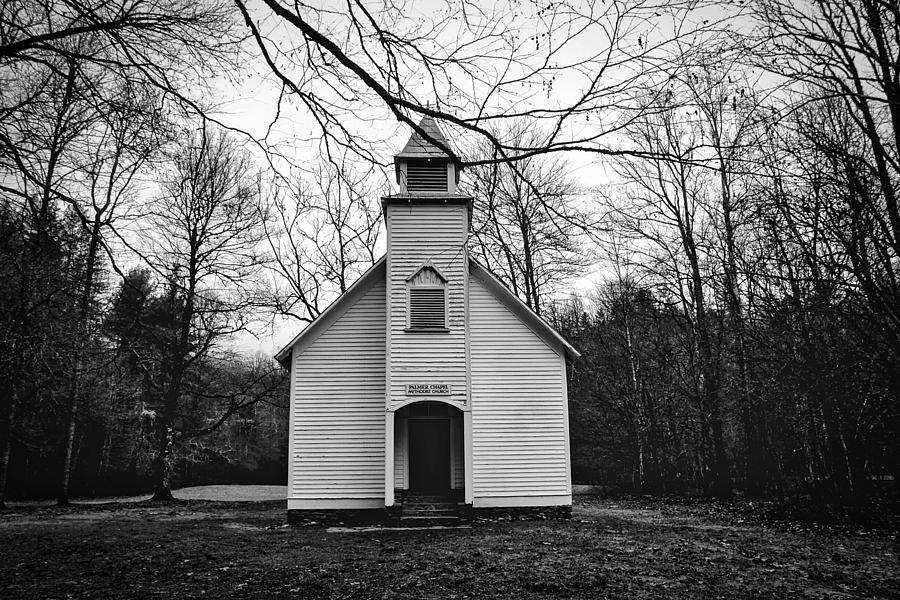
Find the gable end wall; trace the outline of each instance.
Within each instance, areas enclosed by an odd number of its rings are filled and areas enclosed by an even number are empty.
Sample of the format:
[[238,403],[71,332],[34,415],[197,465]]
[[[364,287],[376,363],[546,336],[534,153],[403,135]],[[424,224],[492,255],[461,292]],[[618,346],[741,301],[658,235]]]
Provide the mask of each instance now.
[[469,290],[472,396],[473,489],[475,507],[571,504],[565,365],[561,349],[553,349],[504,305],[475,277],[469,277]]
[[385,280],[380,279],[302,352],[295,352],[291,377],[291,430],[289,468],[289,509],[340,508],[375,508],[384,506],[385,302]]

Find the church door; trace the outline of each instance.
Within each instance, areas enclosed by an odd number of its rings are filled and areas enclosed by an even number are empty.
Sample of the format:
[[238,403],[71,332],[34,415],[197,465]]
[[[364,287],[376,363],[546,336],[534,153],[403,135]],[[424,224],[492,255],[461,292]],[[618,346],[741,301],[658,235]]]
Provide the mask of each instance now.
[[411,418],[408,422],[409,442],[408,440],[410,477],[409,481],[410,491],[437,495],[450,493],[450,420],[442,418]]

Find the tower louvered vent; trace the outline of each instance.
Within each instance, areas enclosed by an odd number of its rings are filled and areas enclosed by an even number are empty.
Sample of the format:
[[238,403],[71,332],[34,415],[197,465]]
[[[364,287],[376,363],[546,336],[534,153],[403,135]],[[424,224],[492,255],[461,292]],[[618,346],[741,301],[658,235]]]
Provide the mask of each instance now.
[[410,328],[417,329],[445,329],[445,290],[430,288],[410,288]]
[[407,165],[407,191],[447,192],[448,188],[447,165],[442,162],[410,161]]

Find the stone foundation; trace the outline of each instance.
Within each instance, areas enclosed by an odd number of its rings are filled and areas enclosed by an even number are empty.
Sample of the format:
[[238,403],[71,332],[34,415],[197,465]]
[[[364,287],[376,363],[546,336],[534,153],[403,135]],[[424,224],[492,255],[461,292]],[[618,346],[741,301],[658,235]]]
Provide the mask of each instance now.
[[341,525],[363,526],[368,525],[395,525],[399,522],[400,512],[398,505],[390,508],[370,509],[288,509],[287,514],[287,523],[292,526],[326,525],[330,526]]
[[[287,523],[292,526],[328,525],[367,526],[376,525],[399,526],[402,512],[402,505],[398,504],[392,507],[376,509],[292,509],[287,511]],[[474,508],[467,505],[460,510],[459,516],[462,522],[508,520],[566,520],[571,518],[572,507],[568,505],[524,507],[494,507]]]
[[473,521],[484,520],[566,520],[572,517],[572,505],[555,505],[553,506],[544,506],[496,507],[469,508],[469,516]]

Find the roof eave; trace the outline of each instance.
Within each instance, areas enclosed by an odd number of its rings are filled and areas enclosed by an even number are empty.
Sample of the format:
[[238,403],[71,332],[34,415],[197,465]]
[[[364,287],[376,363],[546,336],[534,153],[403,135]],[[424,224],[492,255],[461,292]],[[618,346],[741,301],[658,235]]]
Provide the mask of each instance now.
[[470,273],[482,276],[482,280],[489,284],[493,291],[499,295],[501,300],[505,300],[518,308],[518,313],[526,317],[531,323],[533,330],[537,329],[561,347],[567,359],[574,362],[582,354],[576,349],[560,334],[554,328],[538,315],[510,290],[506,286],[495,274],[475,260],[469,257]]
[[298,343],[319,332],[323,327],[323,323],[327,323],[332,315],[337,313],[343,306],[357,296],[359,291],[365,289],[375,275],[386,260],[386,255],[377,261],[352,284],[344,293],[339,296],[323,311],[288,343],[273,356],[285,368],[289,370],[293,349]]

